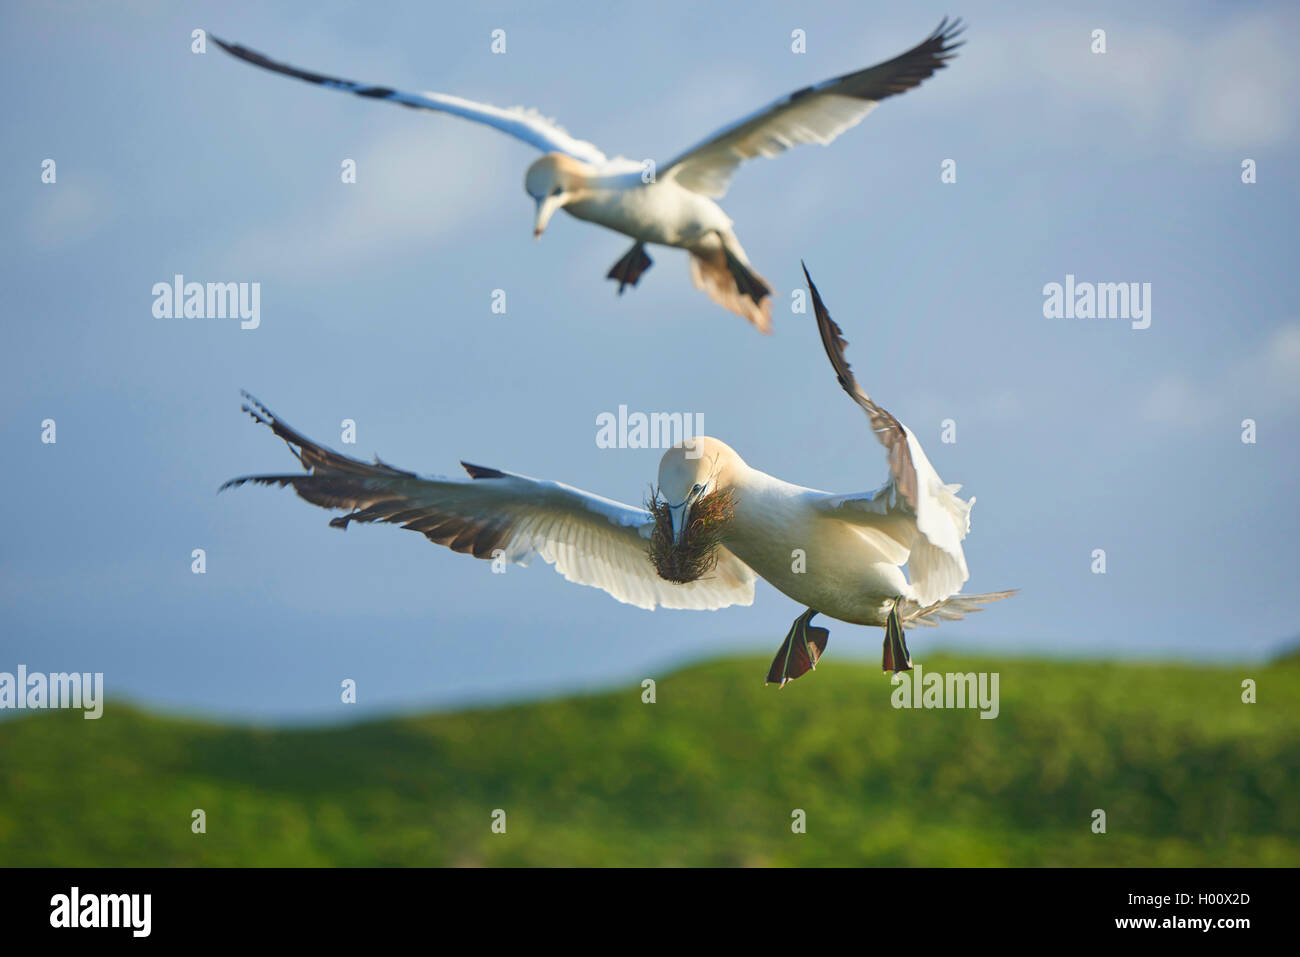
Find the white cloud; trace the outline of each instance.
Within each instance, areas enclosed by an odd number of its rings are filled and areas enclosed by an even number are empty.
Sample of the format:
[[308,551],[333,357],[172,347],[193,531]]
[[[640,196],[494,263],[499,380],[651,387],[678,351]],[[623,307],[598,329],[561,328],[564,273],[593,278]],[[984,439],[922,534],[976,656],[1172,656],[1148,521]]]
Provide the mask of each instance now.
[[1205,44],[1193,60],[1196,79],[1188,105],[1191,112],[1190,132],[1199,144],[1213,148],[1251,147],[1273,144],[1290,135],[1298,109],[1295,93],[1300,76],[1291,48],[1296,22],[1265,14],[1239,23]]
[[[1167,27],[1124,23],[1099,15],[1086,20],[1058,16],[1012,30],[987,30],[973,36],[960,65],[968,82],[959,94],[1012,106],[1023,101],[1035,111],[1029,120],[1058,123],[1070,131],[1063,144],[1091,135],[1089,109],[1116,113],[1128,119],[1134,137],[1123,148],[1173,143],[1205,149],[1252,149],[1286,141],[1294,135],[1296,114],[1300,114],[1300,69],[1288,44],[1300,22],[1292,11],[1267,12],[1245,17],[1230,8],[1220,29],[1195,35]],[[1107,53],[1092,54],[1089,47],[1092,28],[1107,29]],[[1055,140],[1058,131],[1039,131],[1047,140]]]
[[1218,377],[1193,381],[1184,376],[1174,375],[1163,377],[1150,389],[1142,402],[1142,416],[1149,421],[1187,428],[1195,427],[1226,414],[1251,418],[1263,415],[1294,415],[1300,400],[1300,321],[1291,320],[1277,327],[1257,349],[1231,362]]
[[1149,421],[1172,425],[1190,427],[1204,421],[1211,414],[1214,403],[1212,398],[1203,391],[1199,391],[1181,376],[1166,376],[1152,387],[1143,402],[1142,411],[1143,417]]
[[531,229],[532,205],[522,190],[523,172],[532,157],[504,135],[463,136],[462,125],[447,118],[444,129],[412,128],[379,139],[357,157],[357,184],[338,184],[329,202],[305,206],[290,222],[253,233],[234,246],[229,260],[242,268],[252,261],[270,263],[282,274],[307,279],[343,266],[375,260],[404,245],[430,242],[455,234],[486,207],[500,202],[503,194],[517,201],[521,233]]
[[1275,375],[1280,377],[1289,386],[1294,387],[1300,384],[1300,322],[1289,322],[1279,328],[1271,339],[1266,360]]
[[37,192],[37,200],[28,219],[27,230],[31,242],[38,248],[47,250],[89,239],[111,219],[112,208],[109,193],[95,178],[73,178],[67,170],[60,168],[57,182],[42,185]]

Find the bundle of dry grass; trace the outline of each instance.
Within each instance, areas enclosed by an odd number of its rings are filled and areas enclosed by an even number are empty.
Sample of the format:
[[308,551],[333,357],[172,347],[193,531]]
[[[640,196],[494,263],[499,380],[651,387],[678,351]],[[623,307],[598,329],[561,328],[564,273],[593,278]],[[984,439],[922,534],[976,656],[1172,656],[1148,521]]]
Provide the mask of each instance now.
[[686,584],[697,580],[715,569],[718,557],[717,551],[734,512],[735,501],[732,489],[715,490],[697,501],[691,507],[687,524],[679,544],[674,542],[668,505],[653,488],[645,507],[654,514],[654,524],[647,553],[660,577],[673,583]]

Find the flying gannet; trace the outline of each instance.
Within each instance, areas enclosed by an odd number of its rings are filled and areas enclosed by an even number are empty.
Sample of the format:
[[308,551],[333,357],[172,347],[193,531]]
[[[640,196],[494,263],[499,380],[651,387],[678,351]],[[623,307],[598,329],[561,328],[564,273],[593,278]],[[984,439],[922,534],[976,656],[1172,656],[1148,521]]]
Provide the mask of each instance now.
[[732,228],[733,222],[714,200],[723,197],[740,162],[758,156],[775,156],[800,143],[826,144],[864,119],[881,100],[918,86],[955,55],[962,23],[944,19],[930,36],[906,53],[877,65],[800,89],[729,125],[657,168],[621,157],[611,160],[591,143],[579,140],[534,110],[504,109],[441,93],[412,93],[327,76],[279,63],[245,47],[212,37],[227,52],[258,67],[367,98],[450,114],[496,127],[545,153],[526,170],[525,190],[536,202],[534,235],[540,237],[557,208],[635,239],[635,243],[606,276],[618,282],[618,292],[635,285],[652,263],[644,248],[647,243],[687,249],[693,283],[723,307],[747,319],[763,332],[770,331],[771,289],[750,263]]
[[523,565],[538,555],[570,581],[601,588],[620,601],[644,608],[714,609],[753,602],[756,575],[807,608],[792,625],[768,672],[768,681],[784,684],[815,667],[827,644],[828,630],[809,624],[817,613],[846,622],[885,628],[882,669],[895,672],[912,668],[903,628],[959,618],[1013,591],[963,596],[957,593],[969,576],[961,543],[969,530],[971,505],[940,480],[915,435],[859,388],[844,357],[845,342],[805,270],[822,342],[842,387],[868,415],[871,429],[886,448],[891,477],[874,491],[838,495],[794,485],[752,468],[728,445],[713,437],[697,437],[668,450],[660,461],[657,487],[644,507],[634,507],[555,482],[462,462],[470,479],[424,478],[376,460],[372,465],[321,447],[288,426],[246,392],[243,410],[285,440],[306,473],[247,476],[227,481],[221,489],[248,483],[292,487],[306,502],[347,512],[329,523],[345,530],[351,522],[387,522],[420,532],[434,542],[481,559],[501,559]]

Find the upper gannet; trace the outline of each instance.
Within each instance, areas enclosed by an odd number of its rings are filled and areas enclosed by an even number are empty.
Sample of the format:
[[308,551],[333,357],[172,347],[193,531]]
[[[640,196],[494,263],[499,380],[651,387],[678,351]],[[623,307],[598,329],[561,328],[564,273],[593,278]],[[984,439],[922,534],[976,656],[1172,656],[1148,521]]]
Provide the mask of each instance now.
[[718,304],[743,317],[765,332],[770,331],[771,287],[749,265],[748,259],[732,228],[734,224],[714,200],[722,197],[738,164],[755,156],[774,156],[799,143],[827,144],[863,119],[883,99],[915,87],[954,57],[962,21],[944,19],[930,36],[906,53],[877,65],[798,90],[729,125],[657,168],[620,157],[612,160],[589,142],[578,140],[534,110],[504,109],[440,93],[412,93],[330,77],[279,63],[245,47],[212,37],[225,51],[256,66],[363,97],[447,113],[490,125],[544,151],[526,172],[525,190],[536,202],[534,233],[539,238],[557,209],[632,237],[636,243],[606,274],[622,290],[635,284],[652,263],[644,248],[649,243],[687,249],[693,282]]
[[248,394],[244,410],[284,439],[307,473],[247,476],[227,481],[221,489],[250,482],[293,487],[299,496],[320,507],[349,510],[329,523],[343,529],[353,521],[398,523],[456,551],[523,564],[538,554],[568,580],[601,588],[620,601],[643,607],[706,609],[752,603],[756,575],[807,608],[794,622],[769,670],[768,681],[783,684],[814,667],[827,646],[828,630],[809,624],[817,613],[846,622],[885,627],[882,667],[886,672],[911,669],[903,628],[957,618],[1013,591],[963,596],[957,594],[969,575],[961,543],[969,529],[971,504],[955,495],[961,486],[944,484],[928,461],[915,435],[859,388],[844,357],[845,342],[805,270],[822,342],[842,387],[866,411],[873,431],[886,448],[891,477],[874,491],[838,495],[794,485],[752,468],[722,440],[702,436],[670,448],[660,460],[657,488],[645,507],[633,507],[566,485],[461,462],[471,479],[423,478],[378,461],[371,465],[336,453],[301,436]]

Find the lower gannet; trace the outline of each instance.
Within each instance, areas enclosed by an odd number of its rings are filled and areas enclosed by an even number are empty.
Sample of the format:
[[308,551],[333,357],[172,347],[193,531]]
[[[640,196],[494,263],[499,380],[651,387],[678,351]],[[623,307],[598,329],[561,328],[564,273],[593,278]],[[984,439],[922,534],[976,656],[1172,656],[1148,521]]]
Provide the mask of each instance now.
[[213,37],[221,48],[245,62],[285,75],[366,98],[453,115],[494,127],[544,152],[526,171],[525,189],[535,202],[534,235],[539,238],[558,209],[633,238],[635,243],[606,276],[618,282],[618,293],[635,286],[652,261],[645,250],[646,243],[675,247],[688,251],[692,281],[718,304],[743,317],[764,332],[770,331],[771,291],[767,282],[753,269],[733,229],[733,222],[715,201],[725,195],[736,168],[746,159],[775,156],[801,143],[827,144],[866,117],[882,100],[918,86],[954,56],[962,21],[944,19],[932,34],[909,51],[874,66],[802,88],[715,132],[699,144],[664,162],[611,159],[591,143],[577,139],[534,110],[504,109],[441,93],[414,93],[328,76],[274,61],[254,50]]
[[601,588],[620,601],[646,608],[712,609],[752,603],[757,576],[807,608],[792,624],[766,678],[781,685],[815,667],[827,644],[828,630],[810,624],[815,614],[885,629],[882,669],[895,672],[912,668],[903,628],[959,618],[1012,591],[963,596],[957,594],[969,575],[961,543],[969,530],[971,505],[940,480],[915,435],[859,388],[844,357],[845,342],[805,269],[821,339],[842,387],[868,413],[871,429],[886,448],[891,477],[874,491],[838,495],[794,485],[749,466],[729,445],[713,437],[693,438],[666,451],[659,465],[657,485],[645,507],[633,507],[559,483],[461,462],[470,479],[425,478],[375,460],[373,465],[344,456],[304,438],[249,395],[243,409],[282,438],[306,469],[306,473],[248,476],[227,481],[222,488],[251,483],[292,487],[301,498],[321,507],[346,511],[329,523],[344,530],[351,522],[387,522],[420,532],[434,542],[473,556],[525,564],[537,554],[570,581]]

